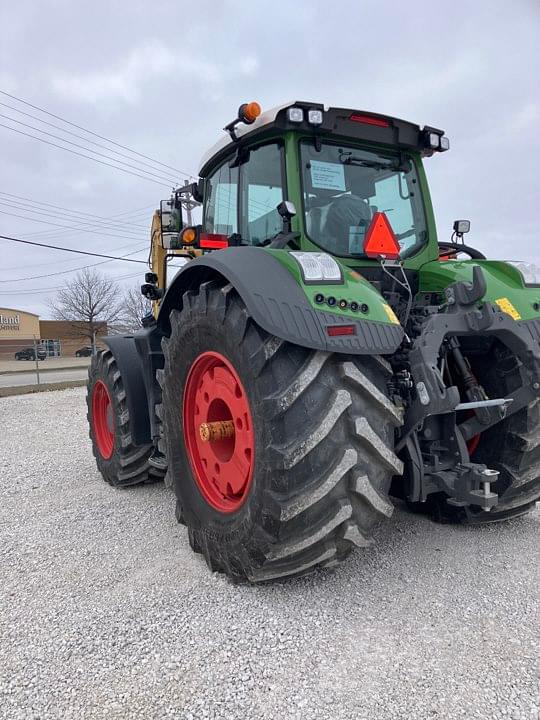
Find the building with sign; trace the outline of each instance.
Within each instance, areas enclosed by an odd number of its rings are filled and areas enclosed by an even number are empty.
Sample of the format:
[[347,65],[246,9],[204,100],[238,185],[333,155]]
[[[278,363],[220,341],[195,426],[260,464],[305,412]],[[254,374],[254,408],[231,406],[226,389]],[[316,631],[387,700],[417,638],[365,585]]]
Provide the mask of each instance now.
[[[48,356],[74,356],[78,349],[92,344],[92,332],[88,332],[87,328],[88,324],[81,322],[55,321],[41,320],[37,314],[15,309],[0,307],[0,360],[13,360],[16,352],[22,349],[38,345],[46,350]],[[100,337],[106,335],[108,330],[106,323],[95,324],[95,342],[98,347],[103,347]]]
[[0,358],[3,359],[13,358],[16,351],[33,345],[35,341],[39,342],[40,336],[39,316],[35,314],[24,311],[8,308],[4,308],[0,307]]

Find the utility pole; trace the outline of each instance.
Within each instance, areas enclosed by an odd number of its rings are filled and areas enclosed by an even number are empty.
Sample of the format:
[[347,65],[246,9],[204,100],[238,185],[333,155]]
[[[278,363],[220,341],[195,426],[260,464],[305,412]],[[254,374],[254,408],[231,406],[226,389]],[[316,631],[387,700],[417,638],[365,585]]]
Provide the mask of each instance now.
[[[182,194],[181,201],[183,208],[185,208],[187,217],[187,225],[190,226],[193,224],[192,219],[192,210],[200,205],[200,203],[194,200],[192,196],[191,192],[184,191]],[[184,184],[184,188],[190,185],[189,181],[185,179]]]
[[36,368],[37,384],[40,385],[39,360],[38,362],[38,349],[36,337],[34,334],[33,336],[34,352],[34,356]]

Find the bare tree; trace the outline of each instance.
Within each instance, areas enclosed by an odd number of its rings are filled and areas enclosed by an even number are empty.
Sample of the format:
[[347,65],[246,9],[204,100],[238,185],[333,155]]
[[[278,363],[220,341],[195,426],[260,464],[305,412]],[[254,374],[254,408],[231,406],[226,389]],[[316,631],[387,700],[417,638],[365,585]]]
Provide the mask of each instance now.
[[120,322],[124,332],[134,332],[142,327],[142,318],[152,312],[152,307],[150,301],[143,296],[140,291],[140,286],[127,289],[123,296],[123,310]]
[[75,338],[84,338],[89,340],[89,344],[94,344],[96,335],[106,333],[107,326],[116,323],[122,314],[122,304],[117,284],[110,278],[90,268],[85,268],[77,274],[73,280],[67,283],[65,288],[59,291],[55,300],[51,302],[50,307],[55,319],[67,321],[71,324],[70,334]]

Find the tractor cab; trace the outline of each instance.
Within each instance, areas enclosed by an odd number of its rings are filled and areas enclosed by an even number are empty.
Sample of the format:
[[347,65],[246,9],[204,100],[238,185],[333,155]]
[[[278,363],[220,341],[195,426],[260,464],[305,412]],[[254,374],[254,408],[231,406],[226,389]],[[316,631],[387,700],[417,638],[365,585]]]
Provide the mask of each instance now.
[[[178,189],[169,201],[163,201],[157,230],[163,233],[160,245],[169,251],[166,260],[178,254],[190,257],[218,249],[239,246],[266,247],[288,247],[293,250],[326,252],[352,267],[374,263],[363,247],[371,225],[382,216],[399,247],[399,256],[414,268],[438,256],[437,239],[429,192],[421,159],[449,149],[449,141],[442,130],[420,126],[394,118],[350,109],[326,107],[315,103],[293,102],[261,113],[258,103],[241,104],[237,117],[224,128],[227,133],[202,157],[199,182]],[[202,203],[202,224],[191,226],[191,209],[194,203]],[[287,202],[287,211],[277,208]]]

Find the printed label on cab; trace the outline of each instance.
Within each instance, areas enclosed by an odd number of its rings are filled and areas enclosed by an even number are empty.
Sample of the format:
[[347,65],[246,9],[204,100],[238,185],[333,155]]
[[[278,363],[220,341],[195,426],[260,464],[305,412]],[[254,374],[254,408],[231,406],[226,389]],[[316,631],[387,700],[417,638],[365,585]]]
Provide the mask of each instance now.
[[496,299],[495,302],[499,307],[502,311],[509,315],[515,320],[520,320],[521,316],[518,311],[508,298],[502,297],[503,298]]
[[310,163],[311,168],[311,181],[313,188],[317,188],[340,191],[344,192],[346,190],[344,168],[343,164],[339,164],[321,161],[312,160]]

